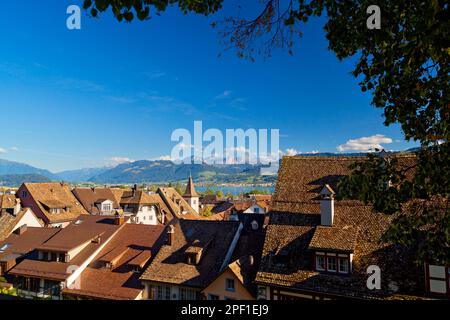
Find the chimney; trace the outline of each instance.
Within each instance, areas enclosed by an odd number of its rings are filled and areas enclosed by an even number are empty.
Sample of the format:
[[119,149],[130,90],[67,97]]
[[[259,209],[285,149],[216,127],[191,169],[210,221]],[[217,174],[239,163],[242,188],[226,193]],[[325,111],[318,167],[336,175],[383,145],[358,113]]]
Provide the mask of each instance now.
[[24,234],[27,230],[27,224],[25,224],[21,226],[14,231],[14,233],[20,236]]
[[21,201],[19,198],[16,198],[15,201],[14,211],[13,212],[14,216],[17,216],[20,212],[22,210]]
[[123,214],[117,213],[115,215],[114,224],[118,226],[119,226],[123,225],[125,221],[124,216]]
[[173,245],[175,238],[175,229],[173,225],[170,225],[167,234],[167,245],[169,246]]
[[327,184],[323,187],[323,188],[320,193],[320,205],[321,225],[324,226],[331,226],[333,225],[334,215],[334,199],[335,193],[333,189]]
[[133,197],[136,195],[137,188],[137,184],[134,184],[133,189],[132,187]]

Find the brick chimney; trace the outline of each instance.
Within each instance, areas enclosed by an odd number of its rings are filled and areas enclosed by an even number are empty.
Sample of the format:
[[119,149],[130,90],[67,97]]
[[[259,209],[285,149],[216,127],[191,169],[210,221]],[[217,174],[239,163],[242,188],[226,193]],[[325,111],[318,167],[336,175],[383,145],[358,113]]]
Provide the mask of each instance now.
[[20,236],[24,234],[27,230],[27,224],[25,224],[21,226],[14,231],[14,233]]
[[175,238],[175,229],[173,225],[170,225],[167,232],[167,245],[169,246],[173,245]]
[[320,205],[321,225],[324,226],[332,226],[334,221],[334,201],[335,193],[333,189],[327,184],[323,187],[323,188],[320,193]]

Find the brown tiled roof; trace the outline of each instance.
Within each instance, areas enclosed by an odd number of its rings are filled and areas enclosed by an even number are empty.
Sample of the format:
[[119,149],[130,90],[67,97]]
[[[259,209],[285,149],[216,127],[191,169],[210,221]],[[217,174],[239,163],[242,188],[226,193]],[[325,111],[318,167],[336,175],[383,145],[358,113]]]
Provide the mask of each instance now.
[[174,188],[168,187],[163,188],[159,188],[157,192],[161,197],[171,212],[174,217],[186,219],[200,219],[199,215],[185,200]]
[[[175,225],[174,239],[172,245],[163,245],[158,253],[140,279],[147,281],[168,283],[199,288],[204,288],[222,271],[221,267],[225,260],[226,255],[239,226],[239,222],[225,221],[188,220],[180,219]],[[187,259],[186,250],[196,243],[210,244],[203,250],[199,265],[192,265],[187,263]]]
[[[4,240],[4,239],[10,235],[13,230],[17,225],[26,213],[29,211],[34,215],[34,213],[28,208],[24,208],[15,216],[8,212],[3,212],[0,216],[0,241]],[[39,219],[37,220],[41,222]]]
[[[336,185],[340,177],[349,173],[348,165],[356,160],[361,160],[365,158],[315,157],[284,157],[273,199],[273,210],[266,234],[261,265],[256,278],[257,283],[348,297],[385,297],[390,294],[389,283],[396,282],[399,288],[399,293],[413,294],[421,290],[423,274],[415,264],[414,252],[408,248],[379,241],[388,228],[394,217],[374,212],[372,207],[364,205],[357,201],[335,201],[335,207],[333,227],[320,227],[320,204],[316,197],[325,184],[329,184],[334,191],[338,192]],[[353,252],[352,274],[346,276],[320,273],[313,270],[313,254],[315,250],[326,251],[342,251]],[[366,286],[367,276],[366,269],[371,265],[378,265],[382,271],[382,291],[369,291]],[[399,161],[402,165],[416,160],[410,156],[405,156]],[[288,260],[284,263],[279,263],[277,255],[284,255]]]
[[[63,293],[73,295],[105,299],[136,299],[143,289],[139,279],[139,274],[133,271],[134,266],[144,267],[154,253],[156,254],[164,238],[164,227],[160,226],[133,224],[126,224],[102,250],[97,256],[94,262],[81,273],[81,287],[78,289],[65,289]],[[104,262],[115,262],[112,269],[105,268]]]
[[[69,185],[60,183],[25,183],[24,185],[41,210],[46,216],[50,223],[54,223],[73,220],[82,214],[87,214],[87,212],[71,192]],[[69,209],[67,210],[63,210],[58,214],[53,214],[48,211],[48,208],[55,205],[58,203],[57,207],[60,208],[62,206]]]
[[[301,205],[305,204],[309,205],[314,204],[318,204],[318,197],[321,190],[327,183],[335,192],[339,192],[337,185],[340,178],[350,173],[349,165],[357,161],[363,161],[368,158],[362,157],[318,157],[296,156],[287,156],[282,158],[282,164],[278,176],[275,193],[272,198],[272,205],[271,210],[276,211],[303,212]],[[400,166],[411,166],[416,160],[415,156],[410,154],[398,156]]]
[[15,195],[5,194],[0,194],[0,212],[2,208],[3,209],[9,209],[14,208],[16,199]]
[[14,253],[26,254],[33,250],[40,244],[46,241],[60,231],[62,229],[52,228],[28,227],[26,231],[21,235],[13,233],[3,241],[1,242],[0,247],[7,243],[11,245],[5,253],[9,252]]
[[119,203],[116,198],[115,194],[113,193],[111,188],[76,188],[72,190],[75,196],[87,211],[93,213],[100,213],[96,205],[96,204],[107,200],[113,201],[113,209],[120,209]]
[[191,176],[190,175],[188,182],[185,192],[183,195],[185,197],[199,197],[199,196],[195,190],[194,184]]
[[355,248],[358,232],[358,228],[351,225],[348,225],[343,227],[335,227],[317,226],[312,239],[309,246],[309,249],[314,250],[322,250],[333,251],[346,252],[353,253]]
[[[47,240],[60,231],[60,229],[52,228],[28,227],[26,231],[21,235],[14,233],[10,234],[7,238],[0,242],[0,248],[7,244],[8,244],[7,249],[0,253],[0,261],[8,262],[9,268],[13,268],[16,263],[18,258],[30,253],[39,245]],[[15,257],[12,260],[11,257]]]
[[[114,217],[84,215],[79,218],[83,221],[77,225],[75,221],[63,229],[56,229],[58,232],[41,244],[37,246],[37,249],[66,252],[79,246],[79,245],[88,243],[87,246],[67,263],[51,261],[41,261],[29,259],[25,259],[9,272],[13,275],[31,276],[64,281],[69,275],[67,271],[68,266],[73,265],[80,266],[90,257],[109,239],[119,230],[126,225],[119,226],[114,224]],[[99,235],[100,235],[100,241],[91,241]]]
[[224,201],[215,206],[212,210],[213,213],[216,214],[228,212],[234,207],[234,204],[232,202],[228,201]]
[[110,188],[110,190],[113,194],[117,203],[120,203],[120,201],[124,192],[127,191],[129,191],[129,189],[112,188]]

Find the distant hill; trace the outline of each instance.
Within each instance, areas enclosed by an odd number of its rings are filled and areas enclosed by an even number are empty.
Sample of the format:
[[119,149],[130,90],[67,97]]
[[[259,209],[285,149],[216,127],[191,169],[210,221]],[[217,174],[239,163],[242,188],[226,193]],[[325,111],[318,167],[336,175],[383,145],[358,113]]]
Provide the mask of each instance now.
[[261,176],[259,173],[260,166],[243,164],[241,165],[219,165],[197,164],[176,164],[170,161],[156,161],[142,160],[129,163],[123,163],[90,179],[91,182],[100,183],[118,183],[169,182],[183,181],[191,174],[194,179],[198,182],[219,183],[260,183],[275,182],[276,177],[272,176]]
[[0,175],[0,186],[15,187],[19,187],[23,182],[35,183],[50,182],[51,180],[46,177],[42,175],[36,174],[14,174],[10,175]]
[[87,168],[76,170],[70,170],[56,173],[61,180],[69,182],[82,182],[89,181],[90,179],[103,173],[112,168],[109,167],[103,167],[99,168]]
[[0,159],[0,175],[8,175],[35,174],[43,176],[51,180],[60,180],[60,178],[56,175],[47,170],[43,169],[36,168],[26,164],[5,160]]

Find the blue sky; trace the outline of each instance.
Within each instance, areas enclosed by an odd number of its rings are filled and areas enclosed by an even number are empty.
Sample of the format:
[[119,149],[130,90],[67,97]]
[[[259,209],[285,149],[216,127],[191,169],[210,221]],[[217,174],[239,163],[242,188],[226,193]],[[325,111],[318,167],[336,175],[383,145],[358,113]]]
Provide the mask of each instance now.
[[[415,146],[404,141],[400,130],[397,126],[384,127],[381,111],[370,106],[370,94],[361,92],[355,79],[350,75],[354,61],[339,62],[328,48],[322,29],[323,19],[312,20],[303,29],[303,38],[296,42],[293,56],[277,50],[270,59],[259,59],[255,62],[240,59],[231,51],[217,57],[224,48],[216,31],[209,24],[233,12],[236,2],[228,1],[222,13],[209,17],[192,15],[184,16],[176,10],[170,10],[146,22],[118,23],[108,13],[95,20],[82,13],[82,30],[69,31],[66,27],[66,7],[71,4],[81,4],[81,0],[46,0],[42,1],[7,1],[2,6],[3,16],[0,22],[1,49],[0,54],[0,105],[1,115],[0,158],[23,162],[54,171],[99,166],[125,159],[152,159],[168,155],[175,143],[170,140],[171,132],[179,127],[193,130],[193,120],[202,120],[204,128],[280,129],[280,147],[285,153],[288,148],[299,152],[356,150],[368,143],[379,142],[388,149],[399,150]],[[256,5],[247,12],[255,14]]]

